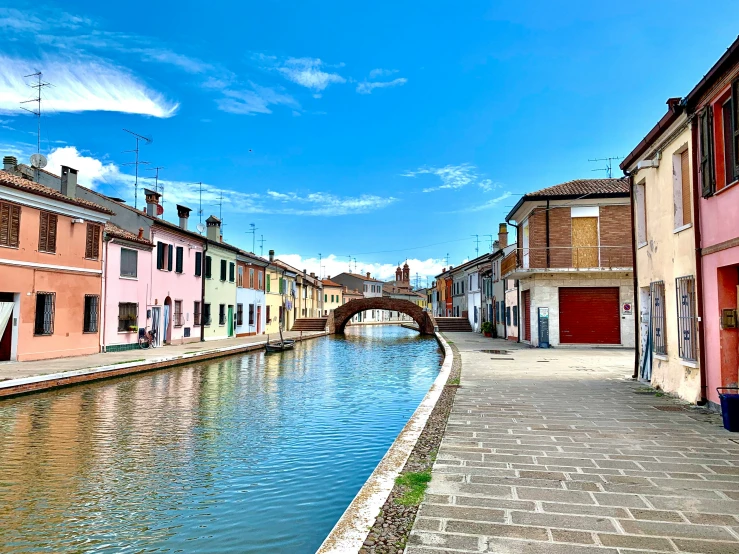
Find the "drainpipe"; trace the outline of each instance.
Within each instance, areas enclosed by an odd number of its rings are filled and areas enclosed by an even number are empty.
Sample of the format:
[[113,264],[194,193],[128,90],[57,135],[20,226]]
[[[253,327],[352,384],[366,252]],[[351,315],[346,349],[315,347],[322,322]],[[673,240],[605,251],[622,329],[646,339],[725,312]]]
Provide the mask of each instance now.
[[703,286],[701,243],[700,207],[700,197],[698,185],[698,158],[697,154],[698,136],[698,127],[694,125],[691,117],[690,123],[691,127],[691,140],[692,152],[691,157],[693,186],[692,187],[693,196],[692,200],[696,271],[696,287],[698,326],[699,354],[700,398],[697,404],[702,406],[707,403],[707,374],[706,370],[704,326]]
[[[519,308],[518,312],[517,331],[517,343],[521,343],[521,331],[520,327],[521,319],[521,306],[520,283],[520,279],[516,279],[517,308]],[[516,247],[517,259],[517,265],[518,267],[519,257],[519,239],[520,235],[519,230],[519,225],[512,223],[508,220],[505,222],[510,225],[516,229],[517,241]],[[548,227],[548,209],[547,211],[547,229]],[[547,232],[547,242],[548,240],[548,230]]]
[[100,322],[99,329],[99,342],[100,352],[105,352],[104,335],[105,337],[105,325],[107,318],[107,304],[105,300],[107,296],[106,285],[106,278],[109,242],[111,238],[103,231],[103,237],[104,247],[102,250],[102,258],[101,291],[100,302],[102,306],[99,305],[99,318]]
[[634,182],[633,173],[624,169],[623,172],[629,183],[630,203],[631,231],[632,260],[634,297],[635,331],[635,345],[634,368],[632,379],[638,379],[639,371],[640,324],[639,293],[637,270],[637,256],[636,241],[635,218],[634,187]]
[[547,199],[546,204],[546,212],[545,216],[546,228],[546,266],[548,270],[550,267],[550,201],[551,200]]
[[205,297],[205,284],[206,278],[205,274],[206,262],[206,255],[208,248],[208,243],[206,239],[203,244],[203,252],[201,262],[201,310],[200,333],[200,338],[201,342],[205,342],[205,326],[203,317],[204,313]]

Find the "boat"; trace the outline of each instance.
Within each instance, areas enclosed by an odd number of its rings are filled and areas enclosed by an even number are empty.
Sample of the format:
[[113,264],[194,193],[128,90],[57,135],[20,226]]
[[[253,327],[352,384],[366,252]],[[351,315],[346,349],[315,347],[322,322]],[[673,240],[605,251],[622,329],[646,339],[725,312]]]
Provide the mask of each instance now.
[[270,343],[269,338],[269,334],[265,348],[267,353],[280,352],[293,349],[295,345],[295,340],[291,339],[284,339],[281,326],[279,330],[280,334],[280,341]]

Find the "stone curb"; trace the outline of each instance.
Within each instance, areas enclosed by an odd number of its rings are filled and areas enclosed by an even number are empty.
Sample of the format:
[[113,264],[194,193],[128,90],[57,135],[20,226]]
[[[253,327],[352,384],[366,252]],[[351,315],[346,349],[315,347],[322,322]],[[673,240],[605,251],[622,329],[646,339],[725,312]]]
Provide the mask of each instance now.
[[382,507],[395,485],[395,481],[404,467],[422,431],[444,388],[452,368],[453,360],[453,353],[450,346],[437,331],[435,337],[444,351],[444,359],[439,374],[414,413],[380,462],[319,548],[317,554],[333,554],[359,552]]
[[[77,384],[171,367],[223,357],[261,349],[266,345],[267,340],[172,356],[163,356],[144,361],[114,364],[61,372],[7,380],[0,382],[0,399]],[[300,341],[324,336],[328,334],[324,332],[319,334],[304,336],[295,340]]]

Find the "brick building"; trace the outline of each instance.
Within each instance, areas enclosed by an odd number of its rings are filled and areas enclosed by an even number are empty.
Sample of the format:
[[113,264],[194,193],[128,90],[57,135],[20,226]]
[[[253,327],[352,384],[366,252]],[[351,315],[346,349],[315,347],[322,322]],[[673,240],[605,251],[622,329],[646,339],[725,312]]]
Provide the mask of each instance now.
[[548,343],[553,346],[568,344],[607,344],[634,347],[632,233],[629,186],[628,181],[617,179],[588,179],[567,182],[524,195],[505,219],[517,228],[517,248],[503,260],[501,278],[518,279],[519,330],[520,340],[536,346],[540,345],[539,321],[548,322]]

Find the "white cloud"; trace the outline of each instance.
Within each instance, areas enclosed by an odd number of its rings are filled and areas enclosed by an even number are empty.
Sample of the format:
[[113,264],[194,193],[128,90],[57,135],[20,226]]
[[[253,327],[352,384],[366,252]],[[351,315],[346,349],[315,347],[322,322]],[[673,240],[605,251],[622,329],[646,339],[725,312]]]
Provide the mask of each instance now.
[[456,165],[449,165],[442,167],[424,167],[414,170],[405,172],[400,176],[416,178],[419,175],[434,175],[440,179],[442,185],[424,188],[422,192],[430,192],[447,189],[458,189],[472,184],[476,185],[484,192],[490,192],[501,187],[500,183],[495,182],[488,178],[484,178],[479,174],[476,165],[467,163]]
[[300,108],[299,103],[290,95],[268,87],[263,87],[251,82],[249,82],[251,89],[239,90],[232,90],[228,89],[223,91],[225,98],[220,98],[217,102],[219,109],[228,113],[253,115],[258,113],[265,114],[269,114],[273,111],[268,107],[271,105],[283,105],[294,108]]
[[389,76],[393,74],[398,72],[398,70],[391,70],[379,68],[369,71],[369,79],[375,79],[381,77]]
[[[341,272],[354,271],[355,266],[353,258],[349,266],[349,256],[331,254],[322,258],[319,265],[319,257],[309,257],[305,258],[298,254],[278,254],[276,257],[299,269],[305,269],[309,272],[313,272],[324,277],[337,275]],[[411,282],[414,287],[417,272],[419,276],[419,286],[425,287],[427,277],[431,280],[443,270],[445,260],[429,258],[424,260],[412,258],[406,261],[411,269]],[[394,280],[396,267],[406,262],[405,258],[389,261],[391,263],[371,262],[359,258],[356,262],[356,272],[364,274],[369,271],[372,277],[385,281]]]
[[363,94],[371,94],[374,89],[378,88],[382,88],[400,86],[404,85],[408,80],[405,78],[397,78],[393,80],[385,82],[375,82],[363,81],[357,85],[356,92]]
[[464,213],[482,211],[486,210],[495,206],[500,202],[510,197],[513,194],[509,192],[506,192],[501,195],[497,197],[487,201],[480,204],[474,205],[459,211],[458,213]]
[[[322,91],[327,88],[330,84],[339,83],[345,83],[346,79],[337,73],[332,73],[323,69],[328,67],[322,60],[315,58],[289,58],[276,67],[276,70],[289,80],[302,86],[318,92]],[[269,57],[265,57],[261,59],[269,59]]]
[[155,48],[139,50],[145,60],[149,61],[153,61],[165,64],[172,65],[192,74],[201,74],[213,70],[213,66],[200,60],[177,53],[170,50]]
[[31,82],[22,77],[41,69],[43,73],[43,80],[54,85],[43,89],[43,107],[46,112],[65,112],[106,111],[141,114],[162,118],[170,117],[177,111],[178,104],[170,102],[125,70],[98,59],[82,59],[72,60],[60,57],[29,60],[0,56],[0,66],[4,68],[0,76],[0,113],[20,113],[20,103],[32,97],[34,90],[28,87]]
[[99,184],[106,182],[114,182],[123,178],[117,166],[112,163],[104,163],[96,158],[82,155],[75,146],[67,146],[54,149],[48,157],[48,163],[46,170],[57,175],[61,175],[61,166],[64,165],[78,170],[78,182],[83,185],[93,188],[97,188]]

